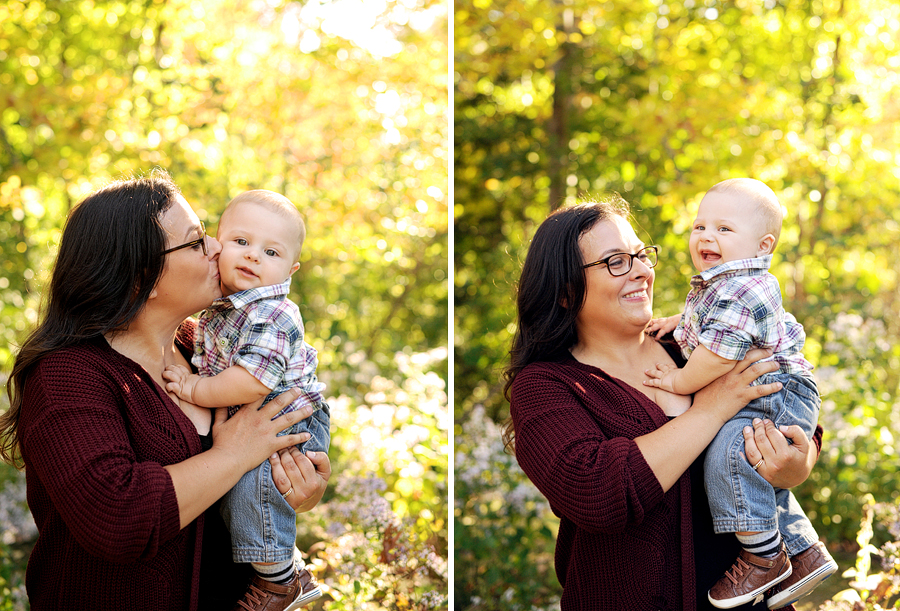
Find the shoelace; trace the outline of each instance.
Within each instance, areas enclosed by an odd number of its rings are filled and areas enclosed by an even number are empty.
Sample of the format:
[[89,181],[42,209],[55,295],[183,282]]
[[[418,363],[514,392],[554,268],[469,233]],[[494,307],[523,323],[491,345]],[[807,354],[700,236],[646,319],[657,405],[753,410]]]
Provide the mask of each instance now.
[[260,605],[264,599],[268,597],[268,593],[257,588],[251,584],[248,589],[243,600],[238,602],[238,606],[248,611],[252,611]]
[[726,571],[725,576],[729,578],[736,586],[739,582],[735,575],[743,576],[745,570],[750,569],[750,565],[743,561],[743,559],[739,557],[735,563],[729,571]]

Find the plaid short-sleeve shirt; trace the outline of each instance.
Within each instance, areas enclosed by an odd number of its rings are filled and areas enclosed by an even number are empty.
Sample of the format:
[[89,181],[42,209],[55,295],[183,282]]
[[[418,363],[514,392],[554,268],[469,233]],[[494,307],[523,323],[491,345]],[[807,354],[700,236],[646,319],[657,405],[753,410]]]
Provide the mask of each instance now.
[[[212,305],[201,313],[195,338],[195,351],[192,361],[202,376],[214,375],[233,365],[240,365],[276,395],[294,387],[301,389],[301,395],[278,414],[294,411],[306,405],[320,406],[324,401],[322,393],[325,387],[316,378],[317,351],[304,341],[304,328],[298,306],[286,298],[291,284],[289,279],[281,284],[250,289],[217,299]],[[237,407],[231,407],[228,413],[233,414]]]
[[805,331],[791,314],[783,310],[779,281],[768,271],[772,258],[770,254],[762,257],[727,262],[693,276],[681,320],[674,334],[686,359],[699,344],[723,358],[736,361],[743,359],[747,351],[754,347],[771,349],[782,373],[809,375],[813,367],[803,356],[801,351],[805,342]]

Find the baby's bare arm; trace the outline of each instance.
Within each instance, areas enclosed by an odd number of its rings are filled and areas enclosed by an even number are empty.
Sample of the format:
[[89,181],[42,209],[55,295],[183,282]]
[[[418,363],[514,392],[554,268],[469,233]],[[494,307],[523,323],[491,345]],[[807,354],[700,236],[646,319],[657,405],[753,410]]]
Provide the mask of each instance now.
[[712,352],[704,346],[699,345],[691,354],[685,367],[678,371],[673,383],[674,393],[687,395],[698,391],[716,379],[733,369],[736,361],[725,359]]
[[214,376],[205,377],[190,373],[184,366],[171,365],[163,372],[163,376],[167,381],[166,390],[173,392],[181,398],[203,407],[224,407],[254,402],[266,396],[271,390],[241,366],[235,364]]

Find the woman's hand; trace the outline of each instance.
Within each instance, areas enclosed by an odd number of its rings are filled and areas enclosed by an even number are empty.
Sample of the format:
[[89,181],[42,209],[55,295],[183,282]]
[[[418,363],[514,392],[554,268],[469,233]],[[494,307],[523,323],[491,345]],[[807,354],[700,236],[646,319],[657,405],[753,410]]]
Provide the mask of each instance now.
[[229,490],[243,474],[258,466],[279,450],[307,441],[311,437],[309,433],[305,433],[277,436],[278,433],[312,414],[312,407],[308,406],[273,419],[277,413],[299,396],[299,390],[293,389],[281,394],[259,409],[259,402],[243,406],[233,417],[226,419],[226,408],[217,408],[213,429],[213,447],[184,461],[163,467],[170,473],[176,493],[181,527],[185,527]]
[[320,501],[324,493],[331,474],[330,460],[325,452],[309,452],[305,454],[293,446],[272,455],[269,459],[272,469],[272,477],[278,491],[283,495],[290,493],[285,498],[297,513],[309,511]]
[[764,374],[779,370],[778,362],[772,361],[758,362],[772,354],[772,350],[754,349],[747,352],[744,359],[738,362],[730,372],[723,375],[699,391],[694,395],[693,410],[701,403],[705,409],[709,409],[718,416],[723,424],[754,399],[772,394],[781,390],[782,384],[778,382],[751,386],[752,382]]
[[308,433],[302,433],[276,436],[281,431],[312,415],[312,406],[306,406],[273,419],[276,414],[296,399],[299,395],[299,389],[290,389],[276,397],[260,408],[262,400],[242,406],[233,417],[226,419],[227,411],[224,407],[217,410],[213,430],[213,450],[227,450],[232,456],[240,457],[243,473],[255,467],[280,450],[305,442],[312,436]]
[[784,426],[779,429],[769,420],[754,419],[752,427],[744,427],[745,455],[751,465],[758,465],[757,470],[763,478],[776,488],[788,489],[802,483],[809,476],[818,456],[816,445],[811,443],[802,429],[797,425]]

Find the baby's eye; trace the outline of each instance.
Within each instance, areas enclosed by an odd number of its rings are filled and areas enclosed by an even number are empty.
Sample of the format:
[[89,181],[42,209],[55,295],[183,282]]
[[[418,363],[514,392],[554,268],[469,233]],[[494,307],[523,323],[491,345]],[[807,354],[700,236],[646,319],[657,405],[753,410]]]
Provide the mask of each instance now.
[[727,232],[731,231],[729,227],[723,226],[719,227],[719,229],[720,232]]
[[248,244],[246,239],[242,238],[236,238],[235,241],[238,244],[244,246]]
[[267,255],[273,257],[278,256],[278,252],[273,249],[266,249],[265,252]]
[[705,226],[697,224],[692,228],[696,231],[701,231],[705,229]]

